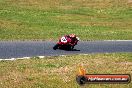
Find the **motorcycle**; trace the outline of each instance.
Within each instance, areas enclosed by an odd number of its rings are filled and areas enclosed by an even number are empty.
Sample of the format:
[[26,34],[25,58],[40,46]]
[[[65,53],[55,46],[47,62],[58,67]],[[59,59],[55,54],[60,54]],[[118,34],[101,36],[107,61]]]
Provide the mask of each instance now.
[[73,39],[70,38],[66,36],[64,36],[60,38],[58,43],[53,47],[54,50],[58,49],[69,50],[73,50],[75,45],[77,45],[77,44],[79,40],[79,38],[77,37]]

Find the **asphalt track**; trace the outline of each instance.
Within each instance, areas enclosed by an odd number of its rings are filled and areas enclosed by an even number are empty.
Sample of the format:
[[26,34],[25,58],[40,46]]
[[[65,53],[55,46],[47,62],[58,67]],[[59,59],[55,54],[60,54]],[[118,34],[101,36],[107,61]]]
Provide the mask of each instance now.
[[104,53],[121,52],[132,52],[132,42],[131,40],[129,41],[80,41],[76,47],[75,45],[75,49],[78,49],[74,51],[57,50],[53,50],[52,48],[56,43],[57,42],[49,41],[12,41],[14,42],[10,41],[0,41],[0,59],[17,58],[27,57],[44,56],[55,56],[59,55],[76,54],[80,54],[97,53]]

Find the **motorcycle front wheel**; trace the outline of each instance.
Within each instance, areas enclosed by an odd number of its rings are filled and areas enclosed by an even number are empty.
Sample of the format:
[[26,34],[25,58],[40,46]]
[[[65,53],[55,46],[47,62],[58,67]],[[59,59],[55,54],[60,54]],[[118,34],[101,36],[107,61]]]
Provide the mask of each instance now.
[[58,49],[59,45],[60,44],[56,44],[53,48],[54,50]]

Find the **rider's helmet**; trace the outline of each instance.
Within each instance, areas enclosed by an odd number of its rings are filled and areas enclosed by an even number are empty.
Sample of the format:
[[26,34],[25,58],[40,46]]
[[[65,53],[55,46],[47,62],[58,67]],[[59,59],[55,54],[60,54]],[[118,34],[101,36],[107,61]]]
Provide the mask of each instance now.
[[76,36],[77,35],[73,34],[68,35],[72,38],[76,38]]

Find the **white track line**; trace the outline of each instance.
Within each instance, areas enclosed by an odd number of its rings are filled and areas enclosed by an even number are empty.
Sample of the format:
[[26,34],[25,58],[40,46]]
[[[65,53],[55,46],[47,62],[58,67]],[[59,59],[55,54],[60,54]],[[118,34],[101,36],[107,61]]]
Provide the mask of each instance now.
[[45,56],[37,56],[41,59],[42,58],[45,58]]
[[[24,57],[22,58],[17,58],[5,59],[0,59],[0,61],[13,61],[18,59],[19,60],[27,59],[36,58],[34,57]],[[46,57],[53,57],[51,56],[35,56],[41,59],[45,58]],[[62,56],[63,57],[68,55],[59,55],[57,56]]]

